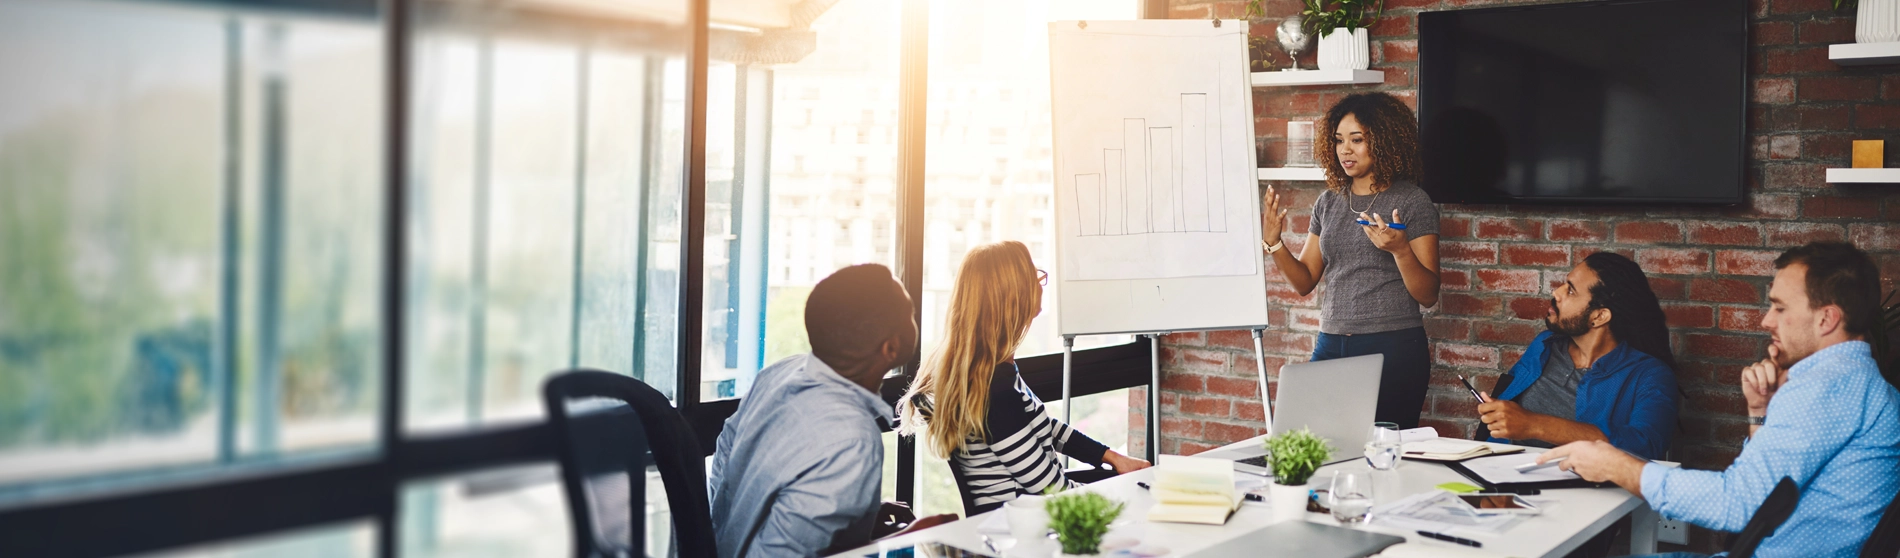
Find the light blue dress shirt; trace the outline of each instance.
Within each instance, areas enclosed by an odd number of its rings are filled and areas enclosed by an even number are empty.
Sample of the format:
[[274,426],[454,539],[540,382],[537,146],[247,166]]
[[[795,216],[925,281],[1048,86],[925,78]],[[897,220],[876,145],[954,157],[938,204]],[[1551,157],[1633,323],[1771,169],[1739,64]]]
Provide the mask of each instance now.
[[709,477],[712,516],[720,558],[759,556],[812,556],[827,548],[844,548],[867,543],[879,505],[884,452],[879,421],[889,424],[891,409],[880,397],[843,377],[810,353],[786,358],[764,369],[720,434]]
[[1683,470],[1650,463],[1644,467],[1641,480],[1642,494],[1661,515],[1721,531],[1739,532],[1783,476],[1791,478],[1802,488],[1801,498],[1794,514],[1757,548],[1756,555],[1766,557],[1801,556],[1854,557],[1900,488],[1900,394],[1880,376],[1868,343],[1852,340],[1827,347],[1790,367],[1787,381],[1769,402],[1766,424],[1757,431],[1734,462],[1724,471]]

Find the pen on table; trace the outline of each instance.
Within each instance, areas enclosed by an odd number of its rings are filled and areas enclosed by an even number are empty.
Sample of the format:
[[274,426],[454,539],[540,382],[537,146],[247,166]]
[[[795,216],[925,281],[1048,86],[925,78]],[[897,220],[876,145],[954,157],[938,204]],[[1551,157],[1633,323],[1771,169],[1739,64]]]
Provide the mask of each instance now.
[[[1264,502],[1264,497],[1250,492],[1243,495],[1244,499],[1248,501],[1260,502]],[[1143,489],[1151,489],[1151,487],[1146,481],[1138,481],[1136,484]]]
[[1482,548],[1482,543],[1474,540],[1421,530],[1416,531],[1419,535],[1434,539],[1477,548]]
[[[1393,230],[1404,230],[1407,228],[1405,224],[1401,223],[1390,223],[1386,225]],[[1357,224],[1369,226],[1374,224],[1370,221],[1360,219],[1355,221]]]
[[1457,375],[1457,377],[1464,385],[1477,401],[1484,403],[1488,402],[1484,396],[1473,386],[1467,378],[1461,375]]

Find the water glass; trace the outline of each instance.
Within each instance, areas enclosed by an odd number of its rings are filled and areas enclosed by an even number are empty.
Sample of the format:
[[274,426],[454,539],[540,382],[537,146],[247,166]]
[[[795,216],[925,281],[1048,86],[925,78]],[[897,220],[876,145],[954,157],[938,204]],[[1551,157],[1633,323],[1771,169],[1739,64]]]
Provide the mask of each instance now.
[[1368,463],[1374,470],[1383,471],[1392,470],[1397,464],[1402,451],[1402,441],[1400,432],[1396,424],[1388,422],[1379,422],[1372,425],[1365,448],[1365,455]]
[[1335,472],[1329,491],[1330,506],[1333,517],[1343,525],[1351,526],[1364,522],[1373,503],[1371,480],[1369,474],[1343,471]]

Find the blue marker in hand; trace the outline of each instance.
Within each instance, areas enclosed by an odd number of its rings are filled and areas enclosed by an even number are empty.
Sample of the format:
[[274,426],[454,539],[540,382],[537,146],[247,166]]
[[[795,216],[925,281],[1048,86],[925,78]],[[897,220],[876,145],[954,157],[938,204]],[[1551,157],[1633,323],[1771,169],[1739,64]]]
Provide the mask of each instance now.
[[[1406,225],[1399,223],[1389,223],[1387,226],[1392,229],[1398,230],[1402,230],[1406,229]],[[1358,219],[1355,223],[1366,226],[1370,226],[1375,223],[1362,219]]]

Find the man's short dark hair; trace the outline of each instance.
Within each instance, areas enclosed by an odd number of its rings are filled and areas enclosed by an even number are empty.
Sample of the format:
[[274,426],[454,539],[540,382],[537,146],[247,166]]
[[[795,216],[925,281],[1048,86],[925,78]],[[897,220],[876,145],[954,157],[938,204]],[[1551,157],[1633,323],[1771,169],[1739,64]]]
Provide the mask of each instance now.
[[1871,332],[1879,312],[1879,270],[1868,255],[1850,244],[1839,242],[1814,242],[1785,251],[1775,261],[1776,270],[1795,264],[1806,264],[1805,280],[1810,309],[1831,305],[1839,306],[1844,314],[1843,326],[1848,335],[1863,336]]
[[814,354],[828,363],[854,362],[867,357],[878,350],[879,345],[907,327],[913,312],[902,286],[896,283],[890,270],[880,264],[861,264],[844,268],[821,280],[813,289],[806,302],[804,320],[808,338]]

